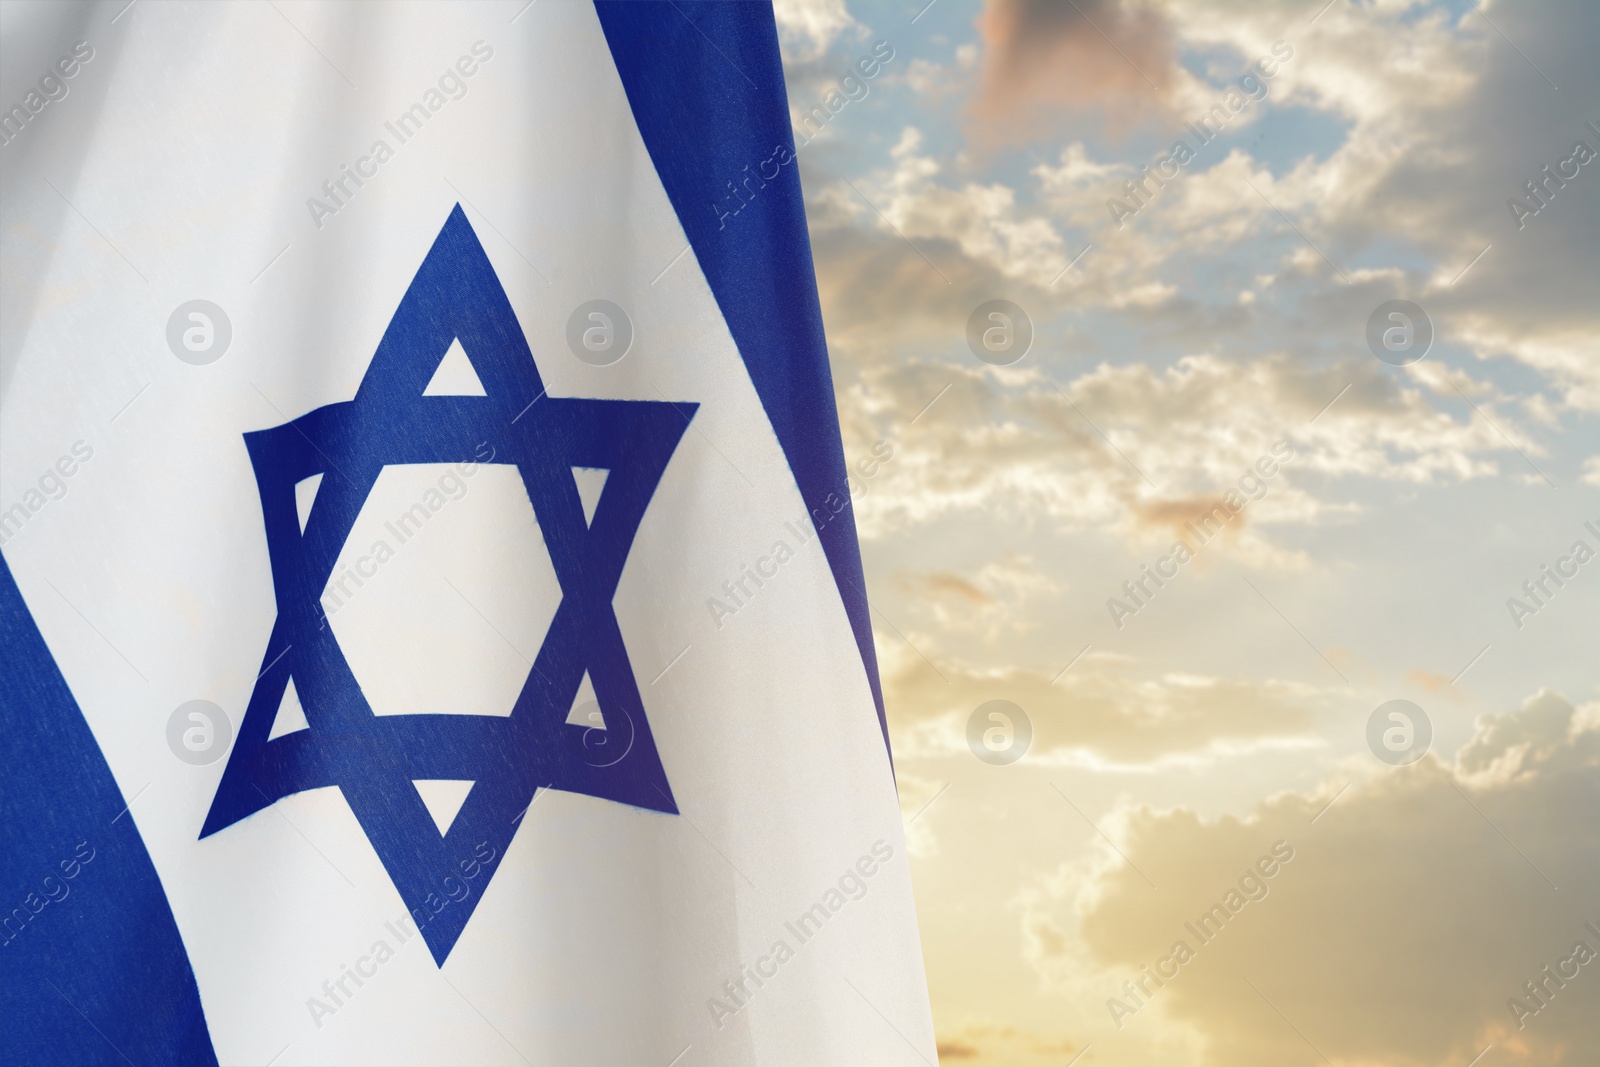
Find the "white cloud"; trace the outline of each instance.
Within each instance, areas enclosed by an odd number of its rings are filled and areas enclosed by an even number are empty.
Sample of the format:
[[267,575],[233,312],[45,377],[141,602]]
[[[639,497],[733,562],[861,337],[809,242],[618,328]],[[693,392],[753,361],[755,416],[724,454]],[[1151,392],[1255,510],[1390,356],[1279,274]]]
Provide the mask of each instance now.
[[923,137],[915,127],[906,127],[892,150],[893,169],[868,176],[858,183],[872,207],[857,203],[856,213],[873,224],[897,231],[913,241],[922,236],[951,240],[963,254],[1006,276],[1043,286],[1068,264],[1060,237],[1048,220],[1029,216],[1017,209],[1015,191],[1002,183],[967,183],[957,190],[936,182],[944,166],[921,151]]
[[[1509,999],[1531,1003],[1523,984],[1569,955],[1579,939],[1600,952],[1600,941],[1582,925],[1600,919],[1600,842],[1580,813],[1600,811],[1600,707],[1579,708],[1545,690],[1506,715],[1485,717],[1452,771],[1431,757],[1406,769],[1369,771],[1342,793],[1336,778],[1311,795],[1286,793],[1261,802],[1247,818],[1206,821],[1187,809],[1123,808],[1101,823],[1128,861],[1110,852],[1039,879],[1020,896],[1027,959],[1059,995],[1097,1005],[1114,995],[1133,1006],[1120,986],[1184,941],[1197,955],[1161,988],[1147,982],[1148,1001],[1117,1030],[1106,1007],[1100,1044],[1165,1030],[1193,1034],[1200,1064],[1251,1067],[1333,1064],[1463,1065],[1492,1043],[1507,1063],[1559,1063],[1575,1049],[1600,1047],[1600,1015],[1589,1008],[1600,989],[1600,961],[1585,967],[1533,1019],[1512,1015]],[[1202,943],[1188,927],[1280,840],[1295,853],[1265,884],[1266,897],[1242,905],[1210,942]],[[1130,863],[1162,888],[1156,893]]]
[[774,0],[773,9],[780,33],[780,40],[787,60],[803,62],[814,60],[823,55],[842,34],[849,30],[860,28],[847,9],[844,0]]
[[[975,369],[916,363],[864,368],[844,403],[847,441],[900,437],[894,474],[856,504],[862,535],[872,539],[958,511],[987,511],[1001,516],[1048,515],[1070,530],[1097,526],[1155,542],[1169,540],[1186,522],[1205,512],[1265,457],[1275,470],[1261,499],[1249,505],[1236,540],[1224,541],[1222,551],[1262,566],[1300,566],[1302,559],[1279,553],[1264,541],[1263,527],[1317,522],[1350,507],[1307,488],[1309,475],[1416,483],[1444,483],[1496,475],[1506,461],[1522,466],[1511,444],[1536,457],[1541,447],[1488,399],[1477,400],[1495,426],[1468,411],[1457,417],[1435,407],[1435,398],[1456,399],[1443,385],[1459,381],[1468,395],[1488,388],[1459,372],[1444,377],[1424,363],[1413,384],[1382,372],[1370,359],[1315,371],[1281,356],[1237,363],[1198,353],[1162,370],[1143,363],[1098,366],[1069,381],[1054,383],[1037,371],[1012,371],[1009,378]],[[918,421],[915,435],[899,428],[947,384],[951,388]],[[1289,440],[1292,459],[1273,459],[1274,444]]]

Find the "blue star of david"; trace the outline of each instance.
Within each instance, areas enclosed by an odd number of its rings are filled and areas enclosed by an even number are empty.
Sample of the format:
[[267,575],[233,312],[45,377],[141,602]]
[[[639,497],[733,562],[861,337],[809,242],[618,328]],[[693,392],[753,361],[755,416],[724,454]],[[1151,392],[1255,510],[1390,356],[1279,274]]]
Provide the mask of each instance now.
[[[677,808],[650,730],[612,602],[637,526],[698,404],[547,397],[534,359],[505,292],[459,204],[454,208],[395,312],[353,400],[324,406],[281,426],[243,435],[258,483],[278,613],[247,710],[200,836],[206,838],[296,792],[338,786],[441,967],[455,945],[538,788],[559,789],[675,815]],[[318,602],[379,471],[388,465],[480,460],[486,442],[496,463],[516,465],[536,516],[563,596],[509,717],[468,714],[374,715]],[[453,341],[459,340],[486,396],[422,395]],[[448,831],[441,834],[412,782],[423,778],[474,781]],[[267,740],[291,678],[310,727]],[[604,718],[604,729],[566,723],[586,670]],[[586,523],[572,468],[609,470],[591,521]],[[324,475],[302,534],[294,495],[297,482]],[[448,899],[463,882],[471,889],[465,900]]]

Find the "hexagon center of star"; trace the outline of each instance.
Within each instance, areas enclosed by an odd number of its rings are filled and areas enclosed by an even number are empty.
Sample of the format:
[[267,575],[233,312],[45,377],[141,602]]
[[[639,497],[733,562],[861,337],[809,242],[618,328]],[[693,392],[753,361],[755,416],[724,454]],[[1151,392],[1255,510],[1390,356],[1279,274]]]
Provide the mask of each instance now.
[[[476,864],[485,890],[538,788],[563,789],[670,815],[677,810],[612,602],[634,538],[697,405],[688,402],[595,400],[548,397],[522,328],[475,233],[457,205],[435,240],[391,319],[354,398],[320,407],[286,424],[245,435],[261,499],[277,612],[246,713],[200,836],[209,837],[295,792],[336,785],[442,966],[483,894],[446,909],[434,909],[442,881]],[[568,721],[580,695],[599,712]],[[293,729],[273,728],[292,707]]]
[[453,464],[387,465],[381,470],[340,552],[319,603],[375,715],[435,713],[509,716],[561,601],[561,587],[518,468],[512,465],[472,461]]

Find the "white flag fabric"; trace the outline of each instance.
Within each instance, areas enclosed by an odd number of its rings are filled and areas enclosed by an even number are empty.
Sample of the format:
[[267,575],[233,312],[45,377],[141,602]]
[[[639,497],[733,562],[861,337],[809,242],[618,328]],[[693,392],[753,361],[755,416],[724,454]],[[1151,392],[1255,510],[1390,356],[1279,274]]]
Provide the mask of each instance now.
[[510,1064],[933,1064],[936,1056],[869,621],[771,9],[751,3],[134,4],[6,4],[0,25],[4,300],[0,339],[0,1055],[4,1063]]

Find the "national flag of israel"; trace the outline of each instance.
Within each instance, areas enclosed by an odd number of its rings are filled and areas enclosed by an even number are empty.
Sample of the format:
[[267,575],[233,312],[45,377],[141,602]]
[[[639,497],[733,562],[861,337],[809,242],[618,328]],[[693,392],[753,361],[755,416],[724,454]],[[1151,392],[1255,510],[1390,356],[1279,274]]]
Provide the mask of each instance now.
[[871,634],[771,9],[754,3],[115,3],[6,5],[3,11],[3,306],[0,360],[0,1061],[10,1064],[923,1064],[936,1056]]

